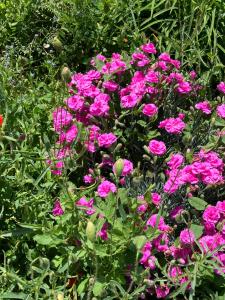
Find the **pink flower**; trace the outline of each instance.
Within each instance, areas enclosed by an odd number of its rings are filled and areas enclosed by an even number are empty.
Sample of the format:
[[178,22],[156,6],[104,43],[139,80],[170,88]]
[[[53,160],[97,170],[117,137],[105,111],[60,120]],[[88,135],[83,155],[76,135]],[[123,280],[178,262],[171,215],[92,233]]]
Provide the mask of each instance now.
[[146,224],[149,226],[153,227],[153,228],[157,226],[158,229],[164,232],[168,232],[171,229],[170,226],[166,225],[164,221],[164,218],[163,217],[158,215],[159,214],[154,214],[148,219]]
[[[169,237],[167,233],[163,233],[163,234],[158,235],[158,237],[153,240],[153,245],[158,252],[162,252],[164,253],[169,250]],[[169,231],[170,227],[168,225],[168,230],[166,231]]]
[[157,286],[156,289],[156,296],[158,299],[163,298],[164,298],[169,294],[170,290],[168,286],[164,284],[164,285]]
[[87,215],[91,215],[95,213],[95,209],[93,207],[94,200],[92,197],[89,201],[85,198],[87,197],[83,197],[81,198],[74,204],[79,207],[84,207],[86,209],[86,213]]
[[161,155],[165,154],[166,150],[167,150],[165,145],[164,142],[155,140],[151,140],[149,143],[149,144],[148,148],[151,153],[155,155],[161,156]]
[[68,111],[61,107],[58,107],[53,113],[53,119],[54,127],[55,131],[60,132],[62,131],[63,127],[64,127],[70,124],[73,118],[71,114]]
[[150,69],[145,76],[145,81],[149,82],[150,83],[157,83],[159,82],[159,78],[160,74],[159,72],[156,72]]
[[162,61],[170,62],[171,60],[170,55],[168,53],[164,52],[165,53],[160,54],[158,58],[160,59],[158,60],[164,60]]
[[152,54],[156,54],[156,52],[157,52],[155,47],[153,43],[149,43],[145,44],[140,47],[143,52]]
[[141,214],[146,212],[148,208],[148,204],[146,203],[144,203],[140,205],[137,207],[137,211],[140,215]]
[[225,94],[225,82],[221,82],[217,85],[217,89],[221,92]]
[[84,100],[78,95],[73,95],[73,96],[65,100],[66,105],[72,110],[74,111],[78,111],[82,110],[82,109],[84,106]]
[[59,200],[56,200],[54,204],[54,206],[52,212],[53,216],[59,216],[64,214],[64,210],[62,208],[61,204]]
[[157,106],[154,104],[145,104],[142,111],[143,113],[144,114],[150,117],[151,117],[157,114],[158,110]]
[[217,115],[222,118],[225,118],[225,104],[220,104],[222,105],[217,106],[216,112],[217,110]]
[[88,174],[83,177],[84,183],[89,184],[93,183],[95,181],[91,174]]
[[108,239],[108,235],[107,231],[108,227],[108,223],[104,223],[100,231],[97,232],[96,236],[99,236],[102,240],[106,240]]
[[109,95],[101,93],[97,96],[96,96],[94,101],[91,105],[90,108],[90,113],[94,116],[107,116],[109,110],[109,106],[108,103],[110,99]]
[[106,198],[109,194],[110,192],[114,193],[118,190],[117,189],[114,183],[111,182],[107,180],[106,180],[102,182],[98,187],[97,191],[99,196],[103,198]]
[[195,79],[197,75],[195,71],[192,70],[189,74],[192,80],[194,80]]
[[195,236],[192,230],[188,229],[185,229],[181,231],[180,234],[180,240],[181,244],[185,246],[188,245],[193,244],[195,239]]
[[[132,173],[133,169],[133,163],[130,161],[126,159],[121,160],[123,161],[123,169],[121,175],[122,176],[126,176]],[[115,165],[114,163],[113,167],[113,171],[115,175],[116,174]]]
[[172,266],[169,268],[168,275],[169,277],[173,278],[178,279],[183,273],[180,267],[178,266]]
[[225,216],[225,200],[221,201],[218,201],[216,205],[217,210],[218,208],[219,213],[220,213]]
[[179,117],[177,118],[170,118],[166,119],[163,121],[161,121],[158,127],[160,128],[164,128],[168,133],[177,134],[181,134],[184,129],[186,125]]
[[100,134],[97,139],[98,141],[99,148],[100,147],[108,148],[117,141],[117,137],[112,133],[103,133],[105,134]]
[[184,159],[183,155],[179,154],[173,154],[170,159],[167,163],[167,164],[170,168],[171,169],[176,169],[180,167],[182,165],[184,161]]
[[111,92],[113,92],[117,90],[119,86],[117,83],[111,80],[103,82],[103,87]]
[[63,131],[59,136],[59,142],[62,143],[66,141],[67,143],[71,143],[76,139],[78,132],[78,127],[77,129],[76,125],[72,125],[65,133]]
[[104,62],[106,59],[106,57],[101,54],[98,54],[96,57],[97,59]]
[[199,243],[203,249],[205,253],[209,251],[209,250],[212,251],[218,246],[215,243],[215,236],[211,236],[207,235],[204,236],[199,239]]
[[101,77],[101,73],[95,70],[91,70],[86,73],[86,78],[92,81],[95,80],[99,80]]
[[206,114],[210,114],[211,113],[211,109],[210,105],[208,101],[202,101],[204,102],[200,102],[195,105],[195,108],[202,111],[202,112]]
[[178,89],[177,87],[178,92],[182,94],[186,94],[190,92],[192,88],[191,87],[190,83],[188,82],[182,82],[178,83]]
[[220,217],[220,214],[218,208],[214,207],[216,206],[208,205],[203,214],[203,216],[202,216],[204,221],[208,223],[215,224],[219,221]]
[[155,192],[151,193],[151,200],[154,205],[159,206],[161,202],[161,198],[160,194],[159,194]]
[[181,215],[184,210],[183,206],[178,206],[173,209],[172,210],[170,213],[170,217],[171,219],[175,219],[179,216]]
[[121,97],[121,107],[124,108],[132,108],[137,104],[139,99],[137,95],[135,94],[129,94],[131,95],[126,95]]

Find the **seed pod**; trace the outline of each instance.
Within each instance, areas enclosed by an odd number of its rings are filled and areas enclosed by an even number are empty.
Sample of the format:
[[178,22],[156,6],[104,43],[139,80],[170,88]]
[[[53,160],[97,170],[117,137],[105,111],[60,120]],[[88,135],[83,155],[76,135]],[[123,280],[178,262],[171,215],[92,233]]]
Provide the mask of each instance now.
[[123,171],[124,166],[124,162],[123,159],[118,159],[115,163],[113,167],[115,175],[118,177],[120,177]]
[[67,67],[63,67],[62,71],[61,72],[61,77],[63,81],[68,83],[69,81],[70,83],[71,76],[71,72],[69,68]]
[[51,43],[53,47],[57,52],[61,52],[63,48],[62,42],[60,41],[58,37],[54,37],[51,42]]
[[96,233],[95,225],[89,220],[87,224],[86,230],[86,234],[87,238],[91,241],[94,241],[95,239],[95,231]]

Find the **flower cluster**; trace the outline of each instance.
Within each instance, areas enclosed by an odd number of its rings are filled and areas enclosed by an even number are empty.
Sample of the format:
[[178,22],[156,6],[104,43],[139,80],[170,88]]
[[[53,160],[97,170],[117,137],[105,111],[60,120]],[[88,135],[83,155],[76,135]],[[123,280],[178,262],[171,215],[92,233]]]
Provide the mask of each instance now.
[[[93,233],[89,236],[105,246],[111,243],[110,251],[112,251],[115,232],[131,232],[130,227],[134,228],[133,234],[148,238],[141,250],[139,261],[144,270],[149,270],[149,285],[145,292],[160,298],[165,298],[173,289],[185,284],[187,292],[192,287],[188,269],[199,253],[210,254],[210,261],[219,261],[220,267],[214,269],[216,274],[225,273],[225,253],[221,248],[225,242],[225,202],[216,196],[213,205],[208,205],[202,214],[192,210],[188,211],[190,198],[194,196],[204,197],[206,191],[224,186],[224,168],[223,151],[225,107],[220,98],[214,101],[209,98],[195,71],[184,72],[180,62],[165,52],[158,55],[154,44],[148,43],[138,48],[129,58],[116,53],[109,59],[99,53],[91,62],[92,69],[84,74],[78,73],[73,75],[68,85],[70,97],[64,101],[65,105],[57,108],[53,111],[53,127],[57,137],[52,157],[48,157],[47,163],[54,175],[68,174],[78,188],[82,180],[87,186],[80,189],[85,193],[75,197],[75,208],[82,220],[90,219]],[[55,217],[65,213],[58,199],[52,212]],[[197,236],[192,223],[196,223],[195,213],[199,217],[197,224],[202,230]],[[67,171],[72,165],[76,161],[79,171],[75,174]],[[218,91],[225,94],[225,82],[220,82],[217,87]],[[161,261],[168,264],[166,270],[160,266]],[[103,254],[106,259],[109,255],[104,248]],[[127,249],[125,243],[120,249]],[[97,224],[96,232],[93,223]],[[149,231],[153,237],[149,238]]]

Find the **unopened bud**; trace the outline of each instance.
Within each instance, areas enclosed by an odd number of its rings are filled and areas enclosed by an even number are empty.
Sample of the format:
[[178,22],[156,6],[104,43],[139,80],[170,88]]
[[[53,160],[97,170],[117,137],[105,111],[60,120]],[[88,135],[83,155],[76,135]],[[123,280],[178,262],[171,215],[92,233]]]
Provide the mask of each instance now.
[[145,279],[144,278],[144,283],[149,287],[154,287],[154,281],[153,280]]
[[69,81],[70,83],[71,76],[71,72],[69,68],[67,67],[63,67],[61,73],[61,77],[63,81],[68,83]]
[[64,300],[64,294],[61,292],[57,294],[57,300]]
[[124,162],[123,159],[118,159],[115,163],[113,167],[113,171],[116,176],[119,177],[120,177],[123,171],[124,166]]
[[182,141],[184,145],[188,145],[191,141],[192,137],[190,133],[187,133],[183,136]]
[[120,143],[118,144],[117,145],[114,150],[114,153],[118,152],[122,147],[122,144]]
[[214,124],[216,120],[214,116],[211,120],[211,124],[213,125]]
[[62,43],[59,39],[58,37],[54,37],[52,41],[51,42],[51,43],[53,47],[57,52],[61,52],[63,47]]
[[144,154],[143,157],[145,160],[151,161],[151,159],[148,155]]
[[87,238],[91,241],[94,241],[95,239],[95,232],[96,234],[95,225],[92,223],[94,222],[88,221],[86,229],[86,234]]

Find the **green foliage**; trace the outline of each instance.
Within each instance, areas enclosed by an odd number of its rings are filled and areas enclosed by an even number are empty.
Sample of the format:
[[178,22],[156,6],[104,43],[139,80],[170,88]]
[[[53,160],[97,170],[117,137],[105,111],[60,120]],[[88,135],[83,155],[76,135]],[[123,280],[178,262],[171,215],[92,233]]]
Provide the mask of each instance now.
[[[135,48],[147,39],[157,42],[160,51],[166,50],[181,58],[184,65],[196,67],[198,72],[206,71],[206,78],[210,77],[214,83],[215,77],[221,79],[224,75],[224,68],[225,46],[223,37],[225,32],[224,16],[225,12],[225,3],[220,0],[202,0],[198,1],[172,0],[154,1],[136,0],[132,1],[114,0],[110,1],[90,0],[69,0],[51,1],[41,0],[37,1],[25,0],[10,0],[0,5],[0,50],[5,57],[6,61],[13,60],[14,64],[20,65],[25,71],[30,70],[40,76],[48,72],[49,65],[61,66],[66,64],[72,67],[86,68],[86,64],[96,52],[103,52],[107,54]],[[56,38],[60,46],[57,47]]]

